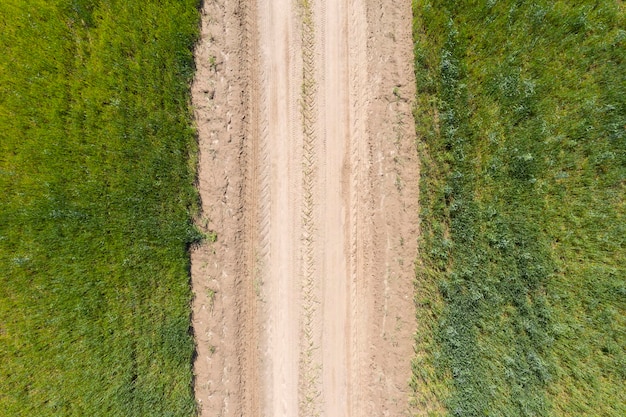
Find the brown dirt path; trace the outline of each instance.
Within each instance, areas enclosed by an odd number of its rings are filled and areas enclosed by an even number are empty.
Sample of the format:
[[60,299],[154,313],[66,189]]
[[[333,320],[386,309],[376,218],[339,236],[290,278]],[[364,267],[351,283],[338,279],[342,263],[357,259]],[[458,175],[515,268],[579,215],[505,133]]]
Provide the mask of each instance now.
[[218,234],[217,242],[201,246],[192,253],[193,323],[198,346],[195,364],[195,388],[202,416],[312,416],[345,417],[410,415],[408,385],[415,319],[412,300],[413,260],[416,256],[418,167],[415,154],[411,106],[413,87],[410,2],[359,0],[265,0],[232,2],[218,0],[204,4],[202,38],[196,50],[197,73],[192,92],[200,139],[199,182],[203,212],[199,225]]

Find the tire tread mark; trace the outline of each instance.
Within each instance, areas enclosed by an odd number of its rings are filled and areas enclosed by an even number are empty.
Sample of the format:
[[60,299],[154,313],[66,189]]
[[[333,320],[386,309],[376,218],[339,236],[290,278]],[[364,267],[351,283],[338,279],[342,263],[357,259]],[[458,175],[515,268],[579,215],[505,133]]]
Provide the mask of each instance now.
[[240,359],[242,372],[241,376],[243,415],[255,415],[260,408],[260,385],[258,355],[258,308],[255,288],[258,284],[258,260],[259,256],[258,243],[260,234],[258,216],[260,209],[257,195],[259,187],[259,140],[258,67],[257,1],[240,0],[238,4],[238,14],[241,22],[242,44],[240,59],[241,66],[247,85],[243,93],[245,110],[244,127],[244,143],[242,157],[242,168],[244,172],[244,181],[242,188],[244,206],[245,228],[244,234],[247,250],[243,260],[245,265],[244,290],[243,299],[240,303],[244,320],[240,320],[241,325],[240,336],[240,345],[244,346],[244,353]]
[[366,92],[367,64],[366,47],[367,43],[365,10],[361,0],[347,0],[349,13],[348,17],[350,105],[350,140],[349,144],[350,162],[350,192],[349,219],[350,275],[349,280],[350,290],[350,369],[349,416],[356,416],[364,415],[362,394],[365,387],[361,386],[363,378],[359,354],[359,343],[363,342],[359,327],[360,317],[359,293],[366,286],[364,274],[364,238],[362,234],[363,224],[367,216],[366,209],[363,204],[368,190],[363,176],[367,169],[367,136],[365,124],[367,107]]
[[301,251],[302,261],[301,284],[301,337],[299,402],[300,416],[305,417],[316,417],[321,415],[322,392],[321,387],[321,364],[319,360],[321,339],[316,323],[320,321],[318,316],[320,303],[317,292],[318,286],[316,264],[316,250],[315,189],[318,174],[317,141],[318,137],[316,132],[317,116],[316,112],[318,87],[315,79],[316,71],[315,25],[311,0],[299,0],[299,7],[301,22],[302,78],[300,109],[303,135],[302,150],[302,196],[301,219]]

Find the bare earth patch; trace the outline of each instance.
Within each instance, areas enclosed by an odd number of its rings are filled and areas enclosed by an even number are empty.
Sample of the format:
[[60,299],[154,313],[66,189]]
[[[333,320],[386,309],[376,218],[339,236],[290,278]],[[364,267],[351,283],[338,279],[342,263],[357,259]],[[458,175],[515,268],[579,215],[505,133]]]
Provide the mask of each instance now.
[[193,322],[197,343],[195,391],[203,416],[410,416],[408,382],[411,374],[412,336],[416,328],[413,299],[413,261],[416,257],[418,172],[411,107],[414,94],[410,2],[361,0],[319,1],[259,0],[238,2],[214,1],[204,4],[202,34],[196,53],[197,71],[193,92],[200,143],[199,182],[203,213],[197,224],[218,234],[217,241],[197,248],[192,254]]

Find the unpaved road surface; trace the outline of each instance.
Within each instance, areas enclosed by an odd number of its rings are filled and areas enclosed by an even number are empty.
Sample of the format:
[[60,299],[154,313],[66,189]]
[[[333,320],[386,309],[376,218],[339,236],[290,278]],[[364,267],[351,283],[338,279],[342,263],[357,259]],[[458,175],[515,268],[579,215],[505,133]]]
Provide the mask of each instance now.
[[197,72],[192,91],[200,142],[199,185],[203,215],[196,221],[200,227],[217,234],[217,242],[204,244],[192,252],[193,323],[197,344],[194,387],[202,416],[333,417],[395,416],[410,415],[408,382],[411,375],[412,335],[416,327],[413,302],[413,261],[416,257],[418,173],[411,105],[414,94],[410,1],[377,0],[278,0],[236,1],[219,0],[204,2],[202,36],[196,51]]

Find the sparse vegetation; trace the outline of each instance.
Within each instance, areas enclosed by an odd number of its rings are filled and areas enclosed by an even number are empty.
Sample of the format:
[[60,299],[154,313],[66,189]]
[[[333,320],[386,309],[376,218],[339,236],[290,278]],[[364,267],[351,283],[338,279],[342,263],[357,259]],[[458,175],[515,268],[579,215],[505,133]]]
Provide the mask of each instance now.
[[418,94],[415,114],[422,162],[421,209],[422,226],[421,253],[416,283],[419,327],[413,382],[417,402],[424,415],[485,416],[626,416],[626,313],[626,232],[624,188],[626,181],[626,11],[622,1],[463,1],[413,0],[415,57]]
[[189,84],[193,71],[192,49],[198,26],[197,0],[172,1],[86,0],[10,0],[0,2],[0,220],[0,416],[191,416],[194,412],[191,363],[194,343],[189,332],[190,299],[188,246],[200,237],[189,219],[195,211],[194,168],[195,140],[189,105]]

